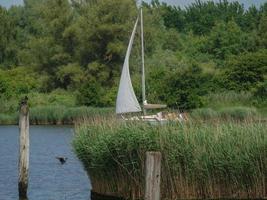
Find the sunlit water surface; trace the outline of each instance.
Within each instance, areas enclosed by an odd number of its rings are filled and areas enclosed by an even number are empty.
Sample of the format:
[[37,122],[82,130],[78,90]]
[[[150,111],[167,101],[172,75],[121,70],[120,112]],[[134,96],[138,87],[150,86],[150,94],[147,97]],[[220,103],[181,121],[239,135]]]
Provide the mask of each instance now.
[[[70,127],[42,126],[32,126],[30,129],[30,158],[29,179],[28,200],[89,200],[91,186],[88,178],[81,164],[73,153],[71,143],[73,136],[73,129]],[[0,126],[0,200],[18,200],[18,188],[17,184],[18,178],[18,163],[19,141],[19,132],[17,126]],[[60,156],[68,157],[66,164],[62,165],[59,162],[55,157]]]

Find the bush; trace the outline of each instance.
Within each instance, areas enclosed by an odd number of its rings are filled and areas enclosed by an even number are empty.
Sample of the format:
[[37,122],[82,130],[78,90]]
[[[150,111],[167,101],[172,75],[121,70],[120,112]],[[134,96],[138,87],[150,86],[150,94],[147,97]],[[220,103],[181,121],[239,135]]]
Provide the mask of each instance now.
[[256,86],[256,87],[253,92],[253,101],[254,105],[258,107],[265,108],[267,107],[267,80],[264,81],[266,82],[260,83]]
[[1,76],[0,79],[0,98],[8,98],[10,97],[12,93],[10,87],[9,89],[9,85],[6,80],[1,79]]
[[9,114],[17,112],[19,107],[19,103],[18,99],[14,98],[4,98],[6,97],[2,98],[0,96],[0,113]]
[[57,74],[57,79],[59,80],[60,84],[61,87],[65,89],[74,89],[78,87],[78,85],[80,85],[82,81],[83,76],[83,72],[79,65],[75,64],[69,64],[65,66],[61,66],[58,70],[56,74]]
[[77,96],[77,101],[79,105],[94,106],[103,106],[102,99],[104,95],[104,93],[103,89],[100,84],[96,81],[92,81],[86,83],[81,87]]
[[75,106],[75,94],[65,91],[66,90],[57,89],[50,93],[30,93],[26,95],[29,97],[29,103],[31,107],[42,106],[54,106],[58,105],[63,106],[67,106],[71,107]]
[[259,98],[263,100],[267,100],[267,80],[266,80],[262,83],[258,84],[256,88],[255,89],[254,93],[254,97]]
[[31,91],[38,90],[40,86],[40,81],[39,83],[38,75],[34,72],[32,68],[28,67],[19,67],[12,69],[8,70],[4,70],[0,71],[0,84],[2,79],[8,83],[8,87],[12,92],[12,96],[21,95],[19,94],[27,93]]
[[227,64],[227,68],[224,73],[225,85],[227,89],[239,91],[247,91],[252,89],[265,80],[264,77],[266,75],[267,71],[267,51],[263,50],[255,53],[245,53],[238,56],[231,57],[228,61]]
[[210,35],[206,38],[203,46],[201,50],[206,53],[213,54],[214,58],[223,60],[232,55],[237,55],[248,50],[252,50],[256,49],[255,39],[253,36],[246,33],[242,31],[240,27],[233,21],[230,21],[226,23],[221,21],[221,22],[216,23],[215,25],[212,29]]
[[205,93],[203,87],[202,87],[205,83],[207,81],[202,73],[201,69],[197,66],[191,66],[193,67],[188,67],[184,69],[178,69],[174,71],[171,71],[166,77],[165,82],[166,84],[164,90],[164,101],[171,107],[182,109],[191,109],[201,107],[203,104],[202,97]]

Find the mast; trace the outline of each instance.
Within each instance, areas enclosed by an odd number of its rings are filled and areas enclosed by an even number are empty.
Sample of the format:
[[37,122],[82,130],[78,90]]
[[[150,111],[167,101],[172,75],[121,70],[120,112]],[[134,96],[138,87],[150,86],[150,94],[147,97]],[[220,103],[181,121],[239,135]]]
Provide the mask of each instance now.
[[142,94],[143,108],[143,112],[145,116],[146,114],[146,109],[144,108],[144,104],[146,100],[145,82],[145,75],[144,60],[144,41],[143,26],[143,15],[142,8],[141,6],[140,12],[141,18],[140,16],[141,28],[141,43],[142,51],[141,49],[142,53],[141,52],[142,56]]

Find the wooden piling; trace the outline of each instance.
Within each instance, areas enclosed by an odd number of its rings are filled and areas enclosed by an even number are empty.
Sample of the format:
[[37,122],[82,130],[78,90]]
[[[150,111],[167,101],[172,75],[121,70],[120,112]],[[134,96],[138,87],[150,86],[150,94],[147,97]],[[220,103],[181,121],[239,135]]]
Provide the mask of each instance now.
[[28,179],[29,158],[29,110],[27,102],[27,97],[21,101],[20,107],[19,124],[20,140],[19,161],[19,179],[18,183],[19,195],[20,199],[27,199]]
[[160,188],[161,168],[161,157],[162,157],[160,152],[146,152],[146,169],[145,174],[146,172],[145,179],[145,200],[160,200]]

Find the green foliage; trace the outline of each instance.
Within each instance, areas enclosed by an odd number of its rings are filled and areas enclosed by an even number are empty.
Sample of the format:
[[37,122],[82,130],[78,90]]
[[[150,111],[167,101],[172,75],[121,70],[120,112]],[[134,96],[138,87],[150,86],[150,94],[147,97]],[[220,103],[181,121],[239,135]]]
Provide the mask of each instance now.
[[4,115],[4,116],[12,114],[10,115],[12,115],[18,111],[18,104],[19,106],[18,102],[20,102],[14,98],[7,97],[3,96],[5,97],[0,97],[0,113]]
[[174,28],[180,31],[181,31],[184,29],[185,23],[185,18],[184,13],[186,12],[179,7],[175,7],[168,5],[164,3],[163,3],[161,7],[162,17],[164,21],[165,26],[168,28]]
[[103,106],[102,103],[101,99],[103,98],[104,94],[104,93],[103,89],[102,89],[100,84],[96,81],[94,81],[86,83],[80,88],[79,93],[77,97],[78,104],[90,106],[94,105],[97,106]]
[[31,91],[38,90],[40,83],[38,79],[38,75],[29,67],[18,67],[8,70],[0,70],[0,85],[1,90],[3,93],[1,95],[8,97],[12,95],[16,96],[21,94],[30,92]]
[[254,101],[253,101],[256,106],[266,108],[267,104],[267,80],[266,80],[263,82],[258,84],[255,88],[253,93]]
[[79,121],[80,120],[88,119],[93,117],[97,117],[102,116],[100,117],[110,116],[113,110],[114,109],[104,108],[95,108],[83,106],[84,107],[68,107],[61,105],[49,105],[45,106],[39,106],[33,107],[30,111],[30,123],[33,124],[74,124],[74,123]]
[[227,63],[227,68],[224,73],[225,83],[225,84],[228,90],[229,89],[240,91],[244,91],[249,90],[255,87],[259,83],[264,81],[267,71],[267,50],[257,52],[253,53],[245,53],[238,56],[234,56],[229,59]]
[[14,41],[13,37],[14,35],[12,31],[13,28],[12,19],[8,14],[8,11],[0,6],[0,65],[9,66],[17,61],[16,60],[13,56],[14,56]]
[[209,107],[214,109],[218,109],[224,107],[230,107],[247,106],[249,107],[253,105],[253,94],[250,92],[243,92],[229,91],[225,90],[227,91],[223,91],[215,93],[210,93],[204,96],[205,107]]
[[122,62],[122,58],[125,50],[124,42],[129,38],[128,29],[131,28],[135,18],[135,5],[133,0],[118,0],[116,1],[112,0],[102,1],[92,5],[84,5],[83,14],[77,21],[76,27],[79,32],[78,38],[79,42],[78,48],[79,58],[80,63],[84,66],[86,66],[90,63],[97,61],[100,63],[105,65],[110,73],[114,73],[113,70],[117,71],[119,69],[113,66],[118,64],[118,62]]
[[259,38],[261,45],[263,45],[266,49],[267,47],[267,14],[263,16],[262,16],[260,21],[259,28]]
[[260,98],[261,98],[266,100],[267,98],[267,80],[266,80],[262,83],[258,84],[256,88],[255,87],[254,96]]
[[205,81],[200,68],[196,66],[192,66],[184,69],[179,69],[175,71],[173,71],[166,76],[165,83],[164,93],[167,95],[164,98],[165,102],[170,106],[182,109],[190,109],[194,108],[199,107],[203,104],[201,97],[203,95],[203,91],[201,86],[203,83],[203,81]]
[[10,86],[7,81],[8,80],[4,79],[2,75],[0,75],[0,96],[1,98],[6,97],[8,98],[9,97],[13,94],[12,93]]
[[79,65],[75,64],[67,64],[69,65],[59,67],[58,71],[57,72],[57,77],[60,83],[62,88],[67,89],[74,89],[78,87],[81,83],[83,78],[83,72]]
[[231,55],[236,55],[248,50],[254,50],[256,45],[253,36],[251,36],[243,32],[242,31],[240,27],[233,21],[229,21],[228,23],[220,22],[215,24],[215,25],[212,29],[210,35],[206,39],[206,41],[202,50],[203,52],[207,52],[211,54],[217,59],[224,59]]
[[194,109],[191,114],[190,116],[194,119],[198,119],[209,120],[217,119],[218,117],[218,113],[212,109],[210,108],[201,108],[197,109]]
[[7,114],[4,114],[0,113],[0,124],[3,125],[3,124],[6,125],[12,125],[16,124],[18,120],[18,116],[15,114],[11,115]]
[[27,95],[29,99],[29,105],[31,108],[39,106],[56,106],[61,105],[59,106],[73,107],[76,105],[75,102],[75,95],[71,93],[67,92],[63,90],[56,90],[51,93],[47,94],[48,93],[39,93],[33,92],[26,94],[22,94],[14,96],[14,95],[10,96],[6,96],[6,94],[1,97],[0,98],[0,113],[11,114],[12,114],[18,111],[20,99],[26,95]]
[[261,118],[262,116],[258,111],[257,109],[252,107],[237,106],[235,107],[225,107],[217,108],[217,110],[216,110],[209,108],[202,108],[193,110],[191,114],[189,115],[191,116],[193,120],[197,120],[218,121],[226,120],[227,121],[236,121],[253,120],[257,120]]
[[[138,15],[138,9],[135,0],[88,0],[84,1],[72,0],[25,0],[23,6],[13,6],[8,9],[0,8],[0,95],[1,101],[15,99],[22,95],[42,93],[43,99],[49,99],[54,90],[63,89],[73,94],[72,101],[76,99],[78,105],[103,106],[113,106],[115,102],[121,68],[133,25]],[[254,92],[259,86],[266,78],[266,30],[267,2],[259,8],[252,6],[245,10],[239,2],[229,2],[225,0],[217,2],[196,1],[185,8],[175,7],[155,0],[150,3],[143,3],[145,50],[145,63],[148,101],[167,103],[171,107],[183,109],[190,109],[206,105],[206,96],[214,92],[237,91]],[[141,58],[140,53],[140,31],[138,27],[130,59],[130,72],[136,94],[141,100],[140,73]],[[252,104],[258,106],[265,105],[256,95]],[[8,102],[6,106],[13,110],[17,105],[10,106]]]
[[236,1],[235,2],[221,1],[218,3],[212,2],[214,1],[203,2],[199,0],[197,0],[197,1],[187,8],[187,11],[185,15],[186,16],[186,20],[188,23],[188,28],[193,30],[194,33],[198,34],[202,34],[209,33],[211,29],[217,21],[223,20],[223,21],[227,22],[232,19],[233,19],[238,23],[243,23],[239,20],[242,20],[242,16],[244,15],[244,9],[242,5]]
[[241,107],[226,107],[228,108],[223,108],[219,110],[219,114],[221,118],[226,119],[242,120],[246,119],[250,119],[257,118],[257,116],[258,114],[256,109],[255,108]]
[[183,46],[182,47],[181,37],[175,29],[169,29],[165,34],[164,38],[164,42],[162,46],[163,49],[166,50],[170,50],[174,51],[181,50]]
[[60,106],[73,107],[76,105],[75,102],[75,94],[68,92],[64,90],[58,90],[54,90],[54,91],[50,93],[30,93],[28,94],[29,102],[30,107],[45,106]]

